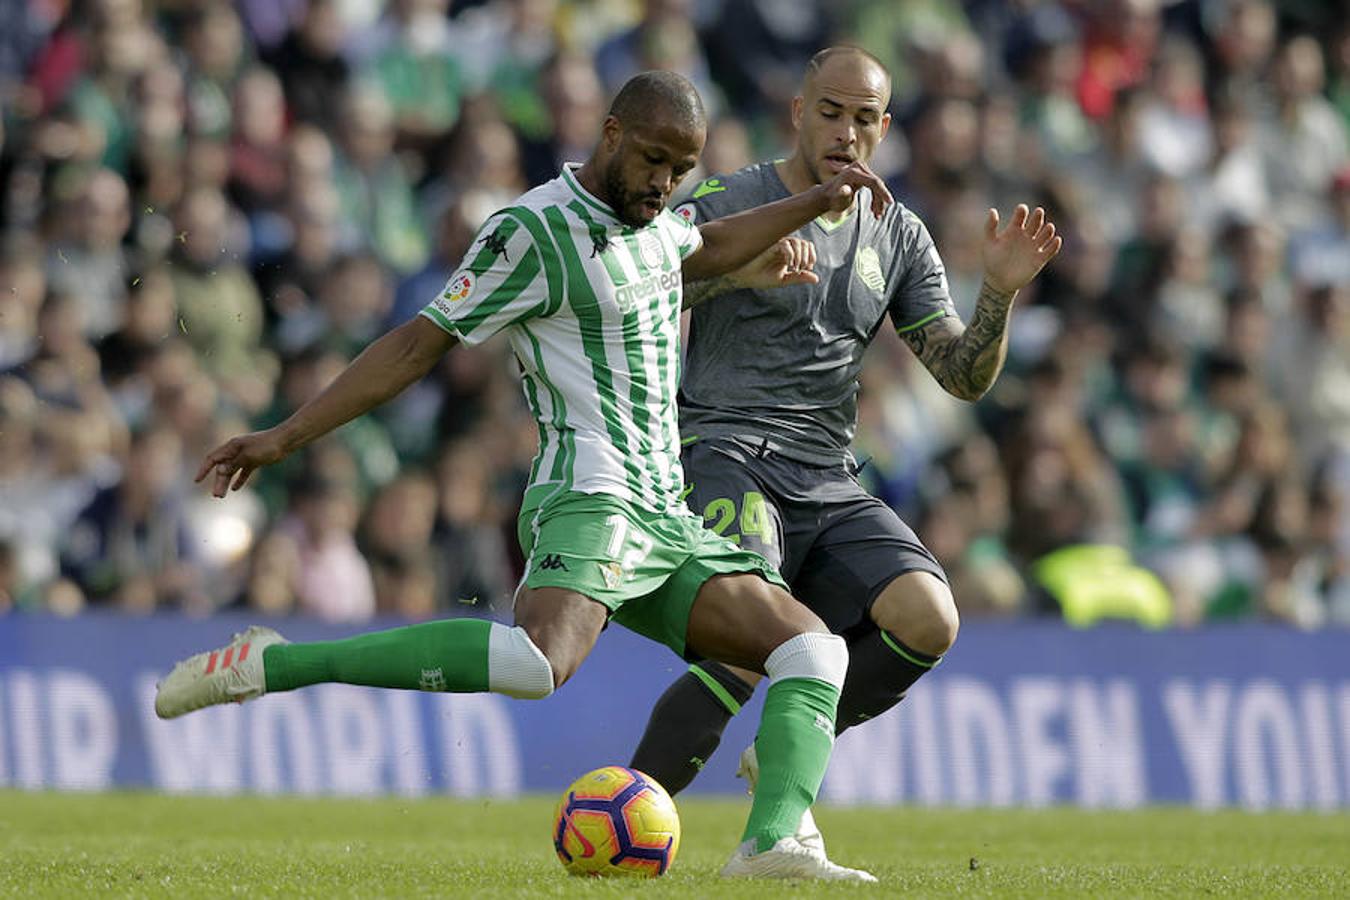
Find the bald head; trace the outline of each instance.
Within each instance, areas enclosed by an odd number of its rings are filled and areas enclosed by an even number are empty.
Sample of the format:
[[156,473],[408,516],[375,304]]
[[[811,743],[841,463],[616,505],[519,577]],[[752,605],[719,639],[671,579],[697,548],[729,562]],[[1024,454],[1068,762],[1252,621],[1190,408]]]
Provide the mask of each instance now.
[[883,106],[889,103],[891,88],[890,74],[883,63],[874,55],[863,48],[851,45],[836,45],[819,51],[808,62],[803,79],[803,90],[804,94],[823,78],[833,82],[855,83],[861,86],[872,88],[883,98]]
[[629,79],[622,87],[611,104],[609,115],[614,117],[626,128],[644,124],[671,126],[689,132],[702,131],[706,126],[706,115],[697,89],[689,80],[675,72],[660,70],[642,72]]

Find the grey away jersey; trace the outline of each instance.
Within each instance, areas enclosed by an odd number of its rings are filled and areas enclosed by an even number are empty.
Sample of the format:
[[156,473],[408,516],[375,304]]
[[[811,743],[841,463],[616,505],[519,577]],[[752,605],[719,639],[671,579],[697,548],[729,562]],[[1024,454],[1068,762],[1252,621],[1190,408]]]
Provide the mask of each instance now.
[[[682,435],[690,437],[738,437],[768,444],[791,459],[827,465],[850,459],[848,448],[856,430],[858,379],[865,351],[888,314],[899,332],[915,329],[941,316],[955,315],[942,263],[930,235],[918,217],[898,203],[891,204],[880,221],[870,213],[870,194],[863,190],[846,218],[834,225],[819,218],[795,233],[816,245],[819,282],[763,291],[739,290],[710,300],[693,309],[679,404]],[[700,223],[790,196],[771,161],[702,182],[675,212],[692,223]]]

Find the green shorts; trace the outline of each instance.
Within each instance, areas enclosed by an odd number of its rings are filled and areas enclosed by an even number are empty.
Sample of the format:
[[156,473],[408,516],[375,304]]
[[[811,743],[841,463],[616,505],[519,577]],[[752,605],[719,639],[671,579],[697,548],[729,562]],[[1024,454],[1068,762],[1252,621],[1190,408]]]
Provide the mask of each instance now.
[[750,572],[786,589],[786,584],[764,558],[713,533],[692,515],[657,514],[608,495],[571,492],[546,502],[542,509],[523,508],[518,519],[518,536],[526,561],[524,585],[530,588],[559,587],[580,593],[606,606],[613,620],[633,631],[665,645],[684,657],[689,614],[699,589],[712,575]]

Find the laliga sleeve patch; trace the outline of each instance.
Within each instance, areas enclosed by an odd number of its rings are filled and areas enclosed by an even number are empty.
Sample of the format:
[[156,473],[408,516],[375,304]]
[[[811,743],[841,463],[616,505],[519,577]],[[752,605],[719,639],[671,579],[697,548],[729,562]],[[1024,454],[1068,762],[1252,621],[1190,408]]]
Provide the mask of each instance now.
[[462,271],[453,277],[447,286],[443,296],[448,301],[452,303],[463,300],[470,296],[473,290],[475,282],[474,275],[468,271]]
[[696,208],[694,202],[686,202],[676,207],[672,212],[691,225],[695,224],[696,216]]

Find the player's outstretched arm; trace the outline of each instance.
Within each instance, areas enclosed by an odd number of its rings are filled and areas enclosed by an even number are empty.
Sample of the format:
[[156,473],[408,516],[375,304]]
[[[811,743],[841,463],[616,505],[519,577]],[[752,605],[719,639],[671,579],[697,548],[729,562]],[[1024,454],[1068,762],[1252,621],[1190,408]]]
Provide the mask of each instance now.
[[880,216],[892,199],[883,181],[862,162],[854,162],[829,181],[787,198],[700,225],[704,246],[684,259],[683,276],[686,282],[705,280],[729,273],[746,265],[777,242],[820,215],[848,210],[858,189],[866,186],[871,192],[873,214]]
[[1008,225],[1000,232],[998,211],[989,209],[982,250],[985,276],[969,326],[963,325],[956,316],[941,317],[921,328],[903,333],[902,337],[942,387],[954,396],[974,402],[989,390],[1003,367],[1007,350],[1007,327],[1017,292],[1031,281],[1059,250],[1063,242],[1041,207],[1029,212],[1025,205],[1018,205]]
[[689,309],[716,297],[741,289],[763,290],[803,283],[818,283],[820,279],[813,271],[816,259],[815,246],[809,241],[795,236],[781,239],[746,265],[730,273],[686,285],[683,294],[683,309]]
[[211,473],[213,496],[223,497],[229,489],[238,490],[245,484],[255,469],[278,462],[289,454],[395,396],[413,382],[426,375],[455,342],[455,338],[420,315],[370,344],[327,388],[274,428],[234,437],[207,455],[194,479],[199,483]]

